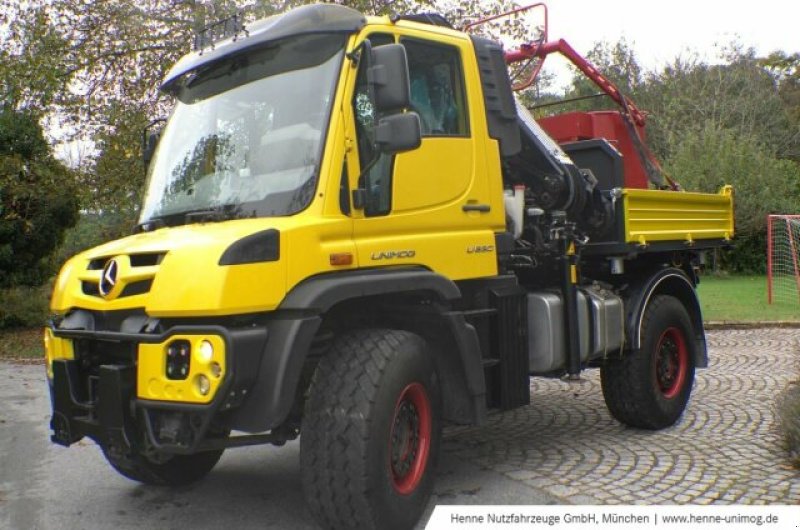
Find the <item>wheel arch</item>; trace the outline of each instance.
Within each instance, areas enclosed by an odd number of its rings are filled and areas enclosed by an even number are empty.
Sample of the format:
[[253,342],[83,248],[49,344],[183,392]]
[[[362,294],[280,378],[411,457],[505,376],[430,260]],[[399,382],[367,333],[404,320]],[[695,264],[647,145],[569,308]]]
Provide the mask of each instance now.
[[637,349],[641,347],[642,339],[641,334],[644,315],[648,305],[656,295],[666,295],[674,297],[680,301],[689,315],[694,329],[695,353],[694,363],[696,367],[703,368],[708,366],[707,348],[702,318],[702,311],[695,290],[695,281],[683,270],[671,267],[663,269],[636,282],[629,290],[629,295],[626,300],[627,311],[626,320],[626,342],[631,349]]
[[431,345],[437,372],[442,384],[443,414],[446,419],[463,423],[482,423],[485,419],[485,382],[477,333],[460,312],[451,309],[461,297],[460,289],[450,279],[426,269],[416,268],[386,268],[323,274],[306,279],[289,292],[275,313],[256,383],[250,396],[236,414],[236,428],[256,432],[274,428],[288,417],[297,396],[303,370],[312,348],[313,338],[332,321],[344,322],[346,326],[357,326],[356,317],[351,310],[366,300],[373,306],[378,300],[388,303],[398,298],[417,295],[431,302],[423,318],[379,312],[373,315],[378,325],[387,325],[417,333]]

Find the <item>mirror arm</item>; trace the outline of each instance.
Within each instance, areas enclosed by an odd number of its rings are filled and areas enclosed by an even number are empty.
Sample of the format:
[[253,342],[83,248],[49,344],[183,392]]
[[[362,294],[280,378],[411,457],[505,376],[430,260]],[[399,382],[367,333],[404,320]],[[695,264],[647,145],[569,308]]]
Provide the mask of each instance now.
[[367,57],[371,51],[371,44],[368,39],[365,39],[357,46],[351,51],[345,54],[345,56],[351,63],[351,67],[358,67],[362,58],[367,53]]
[[[149,132],[153,126],[167,121],[167,118],[157,118],[148,123],[142,130],[142,146],[143,152],[142,152],[145,171],[146,172],[155,149],[155,145],[157,142],[151,142],[150,139],[153,134]],[[160,132],[159,130],[158,136],[160,136]]]
[[363,55],[363,51],[366,43],[368,39],[366,39],[363,41],[351,51],[345,54],[346,58],[351,61],[351,66],[356,68],[359,64],[360,60]]
[[366,190],[363,186],[366,174],[373,168],[380,158],[381,154],[380,153],[376,156],[374,156],[372,160],[361,170],[357,180],[358,187],[352,191],[352,200],[353,208],[360,210],[365,208],[367,199]]

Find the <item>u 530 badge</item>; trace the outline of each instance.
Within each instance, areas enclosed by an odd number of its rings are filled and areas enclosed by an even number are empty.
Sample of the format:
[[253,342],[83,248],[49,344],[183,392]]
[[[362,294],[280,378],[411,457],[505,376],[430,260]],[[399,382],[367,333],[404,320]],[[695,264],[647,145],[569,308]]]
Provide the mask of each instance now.
[[482,253],[491,253],[494,249],[494,245],[471,245],[467,247],[467,254]]

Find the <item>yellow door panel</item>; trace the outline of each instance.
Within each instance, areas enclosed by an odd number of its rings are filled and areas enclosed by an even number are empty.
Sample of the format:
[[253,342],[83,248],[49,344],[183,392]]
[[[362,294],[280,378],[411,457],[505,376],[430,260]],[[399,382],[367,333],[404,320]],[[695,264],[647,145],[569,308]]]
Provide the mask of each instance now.
[[413,210],[440,206],[459,199],[469,190],[474,170],[474,142],[468,138],[438,138],[432,137],[424,139],[419,149],[405,153],[396,156],[394,170],[395,178],[393,184],[393,213],[401,213]]
[[[495,151],[490,155],[495,162],[497,149],[495,140],[486,141],[487,133],[485,117],[479,104],[483,100],[470,40],[443,32],[430,42],[436,46],[446,45],[457,52],[462,64],[464,98],[458,106],[466,109],[466,115],[461,117],[456,131],[429,130],[418,149],[396,155],[391,176],[391,207],[382,215],[370,216],[363,210],[353,211],[353,231],[359,267],[374,267],[408,265],[422,266],[455,280],[496,275],[497,265],[494,232],[504,227],[505,218],[502,200],[502,189],[489,181],[488,172],[499,181],[498,168],[487,168],[487,148]],[[418,42],[431,39],[431,34],[399,26],[375,27],[373,31],[395,34],[402,44],[404,38],[416,38]],[[351,189],[363,186],[358,177],[365,161],[358,159],[358,149],[348,150],[348,169]],[[358,138],[352,106],[346,112],[347,138]],[[349,93],[353,94],[355,83],[355,79],[350,81]],[[430,89],[431,102],[439,93]],[[450,86],[459,86],[454,79]]]

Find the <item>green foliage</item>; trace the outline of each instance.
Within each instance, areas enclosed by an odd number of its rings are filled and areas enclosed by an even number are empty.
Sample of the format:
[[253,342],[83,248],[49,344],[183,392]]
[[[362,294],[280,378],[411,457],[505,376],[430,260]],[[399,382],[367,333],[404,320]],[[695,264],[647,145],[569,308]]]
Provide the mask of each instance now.
[[0,290],[0,330],[12,328],[23,327],[44,326],[49,313],[48,308],[48,301],[52,286],[47,285],[35,287],[19,286]]
[[44,114],[46,107],[68,92],[69,79],[65,75],[69,67],[65,51],[71,44],[57,31],[58,21],[57,12],[52,12],[45,8],[42,2],[21,3],[15,0],[0,0],[0,27],[3,27],[3,37],[0,41],[0,105],[29,109],[38,115]]
[[766,149],[779,158],[785,158],[800,145],[800,135],[793,125],[787,108],[779,95],[774,78],[758,64],[754,58],[741,52],[731,52],[730,64],[712,66],[694,61],[676,61],[659,74],[651,77],[642,91],[641,99],[652,117],[648,125],[651,139],[657,152],[668,158],[684,136],[691,132],[695,133],[710,126],[716,129],[734,131],[740,137],[757,139]]
[[55,262],[60,264],[79,253],[105,242],[130,233],[130,220],[125,216],[112,212],[105,211],[101,214],[84,212],[80,214],[77,224],[73,227],[66,231],[63,243],[59,248],[55,256]]
[[[782,101],[796,139],[800,134],[800,52],[791,54],[781,51],[775,51],[765,58],[759,59],[758,63],[775,79],[778,86],[778,94]],[[800,163],[800,140],[794,142],[790,149],[784,155]]]
[[756,137],[743,135],[735,130],[720,128],[714,122],[707,122],[695,130],[687,130],[682,138],[677,138],[673,148],[674,154],[669,160],[669,168],[673,174],[678,175],[687,189],[715,193],[723,184],[733,184],[736,190],[736,211],[737,229],[744,233],[753,233],[765,230],[767,214],[791,211],[800,203],[800,169],[792,162],[775,158]]
[[101,215],[107,229],[105,235],[113,239],[129,233],[135,224],[145,179],[145,172],[142,160],[142,132],[147,124],[147,116],[144,110],[138,107],[112,106],[108,118],[109,126],[95,136],[100,155],[93,161],[93,167],[86,172],[82,180],[85,190],[92,190],[81,200],[84,207],[90,211]]
[[[612,80],[623,94],[630,95],[638,91],[643,83],[643,71],[637,60],[635,52],[623,37],[616,43],[612,45],[607,43],[597,43],[586,55],[587,59],[601,70],[605,76]],[[588,80],[577,69],[573,68],[574,75],[573,82],[573,92],[575,96],[587,95],[599,92],[598,87]],[[606,99],[603,106],[610,108],[617,108],[614,103]]]
[[737,233],[736,252],[724,256],[723,264],[730,270],[741,272],[763,272],[765,264],[765,244],[766,216],[770,213],[792,212],[800,203],[800,166],[792,161],[776,159],[755,137],[742,136],[738,131],[718,128],[715,122],[709,121],[695,130],[686,130],[684,135],[673,147],[673,153],[665,167],[670,174],[677,176],[686,189],[707,192],[716,192],[723,184],[732,184],[735,190],[735,213]]
[[0,288],[12,285],[39,285],[53,273],[53,264],[50,256],[63,239],[64,231],[77,222],[78,204],[73,175],[68,169],[53,158],[36,119],[32,114],[5,109],[0,112]]

